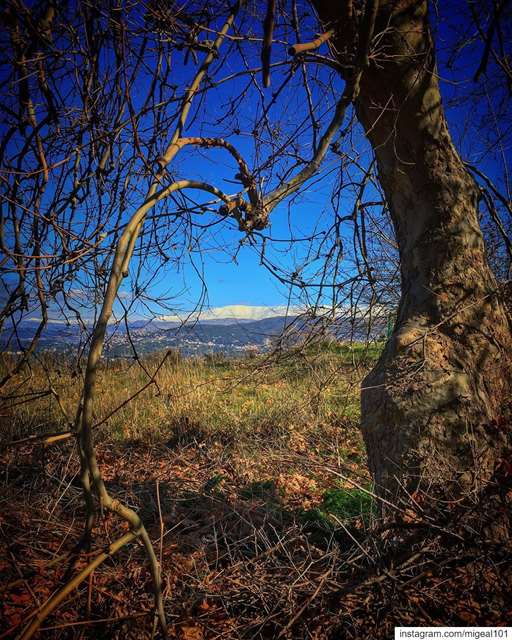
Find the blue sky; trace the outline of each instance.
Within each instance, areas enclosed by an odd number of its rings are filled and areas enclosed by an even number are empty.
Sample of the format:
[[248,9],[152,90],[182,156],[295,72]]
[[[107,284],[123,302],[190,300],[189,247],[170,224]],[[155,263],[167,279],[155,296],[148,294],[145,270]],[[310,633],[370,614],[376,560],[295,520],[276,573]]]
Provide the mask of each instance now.
[[[155,296],[176,295],[174,303],[177,310],[192,310],[199,301],[212,307],[231,305],[266,306],[270,307],[299,304],[298,291],[291,290],[262,266],[260,252],[245,239],[233,222],[220,223],[203,239],[200,250],[194,250],[178,269],[168,268],[151,288]],[[289,67],[272,71],[272,87],[262,93],[251,86],[250,76],[242,76],[209,93],[196,118],[185,130],[185,135],[226,136],[245,157],[251,168],[258,165],[258,159],[251,130],[261,117],[262,110],[273,103],[273,92],[282,82]],[[306,243],[289,244],[283,240],[309,236],[315,228],[326,229],[333,223],[332,207],[329,200],[334,178],[338,172],[339,158],[331,154],[322,169],[325,179],[317,178],[304,186],[290,209],[287,201],[273,210],[270,228],[262,233],[269,238],[265,255],[285,272],[291,273],[303,267],[305,255],[311,247]],[[238,170],[227,153],[219,150],[199,150],[195,148],[182,151],[177,159],[175,171],[178,177],[192,177],[214,184],[229,194],[238,190],[232,179]],[[284,89],[267,116],[285,133],[307,118],[305,95],[298,80]],[[325,97],[314,83],[312,84],[312,99],[325,127],[334,107],[335,93]],[[247,94],[234,115],[219,126],[215,121],[224,112],[226,103],[248,85]],[[331,83],[338,95],[343,86],[340,79],[326,68],[318,67],[311,72],[319,81]],[[233,55],[216,78],[223,77],[244,68],[241,58]],[[304,126],[300,139],[305,159],[311,156],[311,134],[308,126]],[[290,60],[284,45],[274,45],[273,61]],[[271,170],[263,174],[265,192],[278,183]],[[176,76],[184,87],[187,81],[179,75],[191,70],[177,63]],[[249,55],[254,55],[253,66],[259,66],[259,43]],[[200,299],[204,281],[207,286],[207,299]],[[123,289],[128,293],[131,283],[126,282]],[[194,193],[192,197],[205,200],[200,194]],[[268,145],[263,145],[263,154],[268,153]]]
[[[489,113],[489,104],[481,101],[480,114],[473,101],[454,103],[456,98],[474,87],[471,78],[478,65],[481,49],[478,43],[466,47],[450,69],[446,64],[447,57],[451,52],[459,34],[459,15],[457,3],[447,2],[436,34],[441,89],[452,135],[464,158],[474,163],[505,188],[500,157],[508,153],[507,147],[490,149],[478,130],[478,119]],[[210,242],[205,243],[201,256],[201,267],[208,291],[208,303],[215,308],[230,305],[267,305],[271,307],[299,303],[299,291],[281,283],[261,265],[259,252],[247,243],[239,244],[241,237],[238,230],[220,225]],[[308,236],[314,228],[326,230],[333,222],[333,210],[330,201],[333,185],[338,177],[339,159],[330,153],[321,171],[325,177],[306,184],[290,208],[287,202],[278,206],[272,214],[271,227],[265,235],[281,239]],[[184,175],[188,171],[229,191],[229,185],[224,182],[235,171],[223,152],[194,153],[182,163]],[[174,279],[174,290],[181,292],[175,303],[179,309],[192,309],[200,298],[201,284],[194,268],[186,263],[180,273],[168,272],[154,291],[163,290]],[[290,273],[303,265],[309,247],[307,243],[290,244],[269,242],[267,250],[270,258]],[[285,89],[273,111],[285,125],[305,115],[305,94],[295,84],[288,93]],[[261,103],[256,99],[245,99],[241,115],[236,116],[243,132],[245,121],[249,122],[261,112]],[[254,150],[248,135],[229,136],[252,165]],[[194,135],[199,128],[203,135],[215,135],[219,129],[208,127],[214,115],[206,111],[203,122],[192,124],[189,133]],[[353,145],[360,151],[362,164],[367,163],[371,157],[367,143],[357,127]],[[313,100],[317,109],[332,107],[333,100],[325,100],[318,85],[312,84]],[[210,104],[226,102],[238,87],[227,83]],[[332,78],[339,94],[342,84],[325,70],[316,69],[320,82]],[[273,48],[273,61],[286,59],[285,48],[278,45]],[[350,189],[341,202],[340,209],[350,211],[352,201]],[[272,87],[279,86],[284,72],[277,70],[272,72]],[[351,240],[351,227],[345,226],[342,232],[347,245]],[[272,88],[264,91],[266,106],[272,101]],[[378,191],[369,189],[367,199],[379,199]],[[349,260],[345,265],[346,273],[354,272]],[[227,250],[216,250],[215,245],[225,245]],[[305,269],[305,274],[313,272],[312,267]],[[323,301],[329,303],[328,294]],[[328,121],[324,116],[322,125]]]
[[[131,275],[123,285],[116,310],[118,315],[133,293],[135,275],[141,265],[142,280],[152,280],[148,292],[153,300],[134,303],[130,316],[165,315],[193,310],[199,302],[216,308],[231,305],[279,307],[312,303],[329,304],[334,289],[325,289],[318,295],[318,288],[298,289],[282,283],[261,264],[261,236],[257,240],[257,248],[247,241],[232,222],[219,222],[215,212],[193,217],[196,223],[217,223],[203,233],[200,246],[192,243],[189,250],[185,248],[183,235],[175,238],[177,249],[165,247],[172,259],[161,271],[159,256],[132,260]],[[262,90],[245,74],[208,91],[205,100],[196,100],[184,135],[224,136],[237,147],[252,168],[259,166],[271,148],[269,138],[257,148],[252,130],[262,119],[262,111],[269,108],[268,117],[275,130],[275,140],[283,139],[308,117],[307,96],[303,88],[301,72],[297,71],[293,81],[282,90],[274,102],[274,94],[290,69],[286,65],[272,69],[272,88]],[[324,232],[331,227],[337,210],[339,215],[350,212],[353,205],[353,190],[349,185],[338,203],[331,203],[331,195],[340,178],[340,157],[331,153],[327,157],[318,176],[306,184],[295,198],[278,206],[272,214],[270,228],[260,234],[267,237],[264,256],[287,277],[295,271],[305,281],[315,283],[322,259],[312,259]],[[500,185],[504,187],[502,159],[510,152],[506,146],[489,147],[478,129],[480,120],[493,105],[481,100],[481,113],[471,100],[452,105],[454,99],[473,87],[471,78],[478,65],[481,49],[476,42],[466,47],[450,69],[445,63],[460,31],[459,2],[445,2],[437,35],[441,88],[453,137],[464,157],[477,164]],[[225,151],[192,148],[181,152],[172,168],[173,176],[202,179],[233,195],[240,188],[232,180],[238,169]],[[311,87],[311,99],[323,131],[343,86],[341,80],[328,67],[310,64],[307,69]],[[229,56],[221,55],[211,77],[216,82],[245,68],[259,66],[259,42],[244,51],[245,60],[228,42]],[[358,126],[343,142],[342,150],[365,166],[371,161],[371,152]],[[179,88],[181,95],[197,67],[191,59],[185,67],[182,53],[174,53],[172,80]],[[342,271],[332,278],[337,282],[354,273],[351,251],[352,227],[344,223],[341,227],[341,240],[346,246]],[[74,300],[88,319],[94,314],[91,299],[81,293],[92,282],[78,280],[69,285],[75,291]],[[263,188],[266,192],[280,181],[276,172],[289,165],[289,159],[283,157],[262,172]],[[293,139],[302,158],[311,158],[311,128],[305,125]],[[272,62],[290,60],[285,42],[273,45]],[[311,38],[317,28],[310,16],[301,25],[304,40]],[[249,18],[243,29],[251,28],[255,36],[261,34],[261,24]],[[344,170],[345,183],[360,176],[357,169]],[[317,233],[316,242],[289,242],[290,238],[303,238]],[[132,197],[131,206],[135,207],[144,190],[143,179],[138,183],[141,193]],[[366,195],[368,200],[380,200],[378,191],[370,187]],[[209,196],[188,192],[197,202],[211,201]],[[142,88],[134,93],[134,105],[142,100]],[[229,110],[230,101],[237,99],[241,98],[233,112]],[[60,319],[58,310],[52,305],[51,317]],[[173,210],[170,201],[157,210]],[[279,41],[283,37],[278,27],[275,37]],[[169,134],[162,134],[162,148]],[[125,218],[133,213],[133,208],[126,211]]]

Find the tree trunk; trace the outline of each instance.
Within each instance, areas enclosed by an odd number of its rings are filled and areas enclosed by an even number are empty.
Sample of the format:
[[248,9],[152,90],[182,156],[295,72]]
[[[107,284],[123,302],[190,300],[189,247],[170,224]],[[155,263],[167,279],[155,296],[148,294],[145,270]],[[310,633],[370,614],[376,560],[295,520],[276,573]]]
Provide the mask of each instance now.
[[[497,284],[486,259],[483,238],[478,219],[478,190],[452,143],[442,106],[436,71],[434,48],[428,26],[427,1],[380,2],[375,31],[380,37],[377,51],[362,77],[355,109],[376,154],[379,176],[390,210],[400,251],[402,292],[395,329],[375,369],[364,379],[362,391],[362,428],[377,492],[396,499],[404,490],[433,492],[438,488],[458,496],[462,490],[476,489],[489,480],[506,444],[498,419],[511,391],[508,357],[512,346],[510,320],[497,292]],[[347,21],[337,21],[335,2],[317,0],[316,5],[323,23],[339,24],[335,46],[341,61],[347,63]]]

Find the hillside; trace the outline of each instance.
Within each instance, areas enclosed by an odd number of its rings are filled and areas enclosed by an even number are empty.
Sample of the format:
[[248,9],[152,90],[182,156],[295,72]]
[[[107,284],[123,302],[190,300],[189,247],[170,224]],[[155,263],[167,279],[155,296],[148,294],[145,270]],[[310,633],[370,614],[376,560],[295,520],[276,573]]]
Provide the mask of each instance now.
[[[203,355],[209,353],[222,353],[235,356],[249,351],[258,352],[268,351],[282,338],[288,346],[302,341],[318,331],[319,319],[295,316],[274,316],[256,320],[222,317],[214,319],[190,321],[185,323],[155,319],[148,321],[137,321],[110,326],[105,345],[105,357],[131,357],[135,351],[142,355],[169,348],[179,349],[184,355]],[[79,344],[86,342],[90,334],[91,326],[81,327],[77,324],[66,324],[62,322],[52,322],[45,327],[38,344],[38,351],[72,352]],[[324,324],[323,331],[324,339],[364,341],[369,338],[376,339],[385,334],[387,324],[381,320],[374,320],[370,326],[363,318],[353,322],[343,318]],[[23,322],[17,327],[15,335],[6,327],[0,335],[0,346],[5,350],[15,352],[27,347],[37,328],[37,322]]]

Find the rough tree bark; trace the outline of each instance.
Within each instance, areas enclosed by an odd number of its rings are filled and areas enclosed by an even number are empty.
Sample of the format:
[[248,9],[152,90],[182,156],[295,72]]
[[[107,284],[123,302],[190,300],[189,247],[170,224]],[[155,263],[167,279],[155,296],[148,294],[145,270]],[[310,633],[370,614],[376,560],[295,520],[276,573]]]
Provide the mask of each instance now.
[[[443,110],[436,71],[435,54],[428,22],[427,2],[415,0],[380,1],[375,26],[375,47],[362,77],[355,108],[376,156],[380,181],[388,202],[400,251],[402,293],[395,330],[378,363],[362,384],[362,427],[374,481],[379,492],[397,498],[405,485],[408,491],[448,489],[454,494],[477,488],[490,479],[505,445],[503,433],[494,426],[511,394],[509,359],[512,344],[510,320],[499,297],[497,284],[487,262],[478,217],[478,189],[453,145]],[[346,65],[357,45],[351,1],[337,5],[330,0],[316,0],[314,4],[325,27],[337,29],[333,45],[339,60]]]

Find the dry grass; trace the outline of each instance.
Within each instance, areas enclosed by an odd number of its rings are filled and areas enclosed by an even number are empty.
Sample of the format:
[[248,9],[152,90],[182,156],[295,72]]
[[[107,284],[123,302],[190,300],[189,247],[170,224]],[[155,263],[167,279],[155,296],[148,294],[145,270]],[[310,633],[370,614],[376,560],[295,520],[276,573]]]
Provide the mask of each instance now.
[[[218,358],[187,360],[168,358],[149,387],[114,414],[114,410],[148,383],[160,362],[156,356],[144,360],[145,373],[136,362],[118,361],[105,363],[99,374],[99,393],[96,406],[98,460],[111,493],[140,510],[161,561],[169,637],[183,640],[368,637],[391,638],[394,624],[502,624],[512,616],[510,550],[475,536],[475,523],[466,513],[492,518],[486,496],[485,507],[456,505],[457,511],[428,518],[414,513],[389,536],[394,524],[377,522],[368,495],[353,486],[370,487],[358,424],[358,382],[366,366],[354,366],[354,354],[342,348],[316,350],[271,362],[259,358],[233,362]],[[71,553],[81,533],[84,514],[74,443],[69,439],[46,449],[32,442],[4,449],[1,458],[0,572],[2,576],[1,638],[16,637],[27,620],[64,581],[69,570],[74,575],[92,556],[84,553],[70,564]],[[104,564],[44,623],[43,638],[152,638],[153,630],[150,578],[141,549],[135,543]],[[2,411],[5,440],[66,429],[79,397],[80,381],[66,362],[46,361],[23,373],[30,381],[15,391],[22,377],[12,383]],[[121,523],[110,515],[99,518],[94,534],[93,555],[126,531]],[[17,405],[13,393],[42,392],[51,384],[53,393]],[[351,480],[342,482],[337,472]]]
[[[143,360],[142,367],[136,361],[122,360],[105,361],[99,372],[95,410],[98,438],[111,441],[157,443],[173,439],[186,440],[217,439],[226,444],[237,443],[260,445],[260,439],[277,444],[299,434],[321,438],[323,432],[345,420],[357,421],[359,412],[358,385],[363,367],[354,368],[350,362],[352,355],[349,348],[341,350],[319,351],[274,361],[257,358],[233,361],[220,357],[181,359],[172,354],[159,369],[162,353]],[[3,410],[9,414],[9,424],[4,425],[4,438],[12,440],[33,434],[65,430],[76,410],[81,390],[81,377],[67,361],[44,357],[23,374],[26,380],[22,389],[35,395],[44,394],[50,386],[54,392],[24,403],[16,398],[11,409],[7,400]],[[12,383],[6,394],[14,393],[19,379]],[[154,382],[139,393],[154,377]]]
[[[277,545],[294,555],[293,566],[281,570],[297,579],[316,552],[318,561],[325,552],[311,551],[309,537],[303,531],[305,515],[322,506],[324,491],[341,486],[325,467],[349,465],[368,483],[361,439],[357,426],[359,406],[357,386],[365,364],[354,367],[354,356],[360,362],[365,354],[345,348],[320,349],[271,361],[261,357],[235,361],[217,357],[181,359],[172,353],[161,366],[161,353],[137,362],[122,360],[104,362],[98,377],[98,394],[95,408],[98,457],[105,479],[115,495],[138,507],[156,541],[165,522],[162,550],[168,601],[175,636],[190,622],[204,589],[199,583],[223,567],[211,589],[218,592],[228,575],[240,581],[260,554],[266,564],[276,562],[271,551]],[[45,449],[31,442],[3,452],[4,488],[2,531],[6,539],[17,539],[2,560],[11,579],[4,618],[14,624],[40,601],[30,595],[34,588],[44,597],[63,580],[65,564],[53,561],[79,538],[83,511],[74,444],[69,440]],[[45,356],[13,380],[4,400],[3,419],[4,442],[68,429],[79,399],[82,379],[69,362]],[[149,586],[142,556],[135,551],[123,552],[114,566],[96,570],[93,604],[85,586],[78,601],[64,605],[52,619],[55,627],[88,615],[96,619],[133,614],[133,594],[125,580],[126,571],[136,571],[139,604],[151,610]],[[245,625],[266,627],[265,615],[243,621],[261,596],[247,593],[247,602],[228,606],[240,611],[221,624],[234,629]],[[329,546],[335,527],[323,511],[313,533]],[[95,535],[100,549],[107,527],[114,538],[119,523],[104,520]],[[286,611],[302,591],[298,587],[293,598],[279,587]],[[90,630],[95,635],[104,624],[112,635],[121,624],[99,623]],[[134,637],[142,637],[146,619],[136,619]],[[72,626],[53,630],[58,638],[64,630],[74,638]],[[31,578],[17,581],[18,570]],[[122,607],[117,592],[128,605]]]

